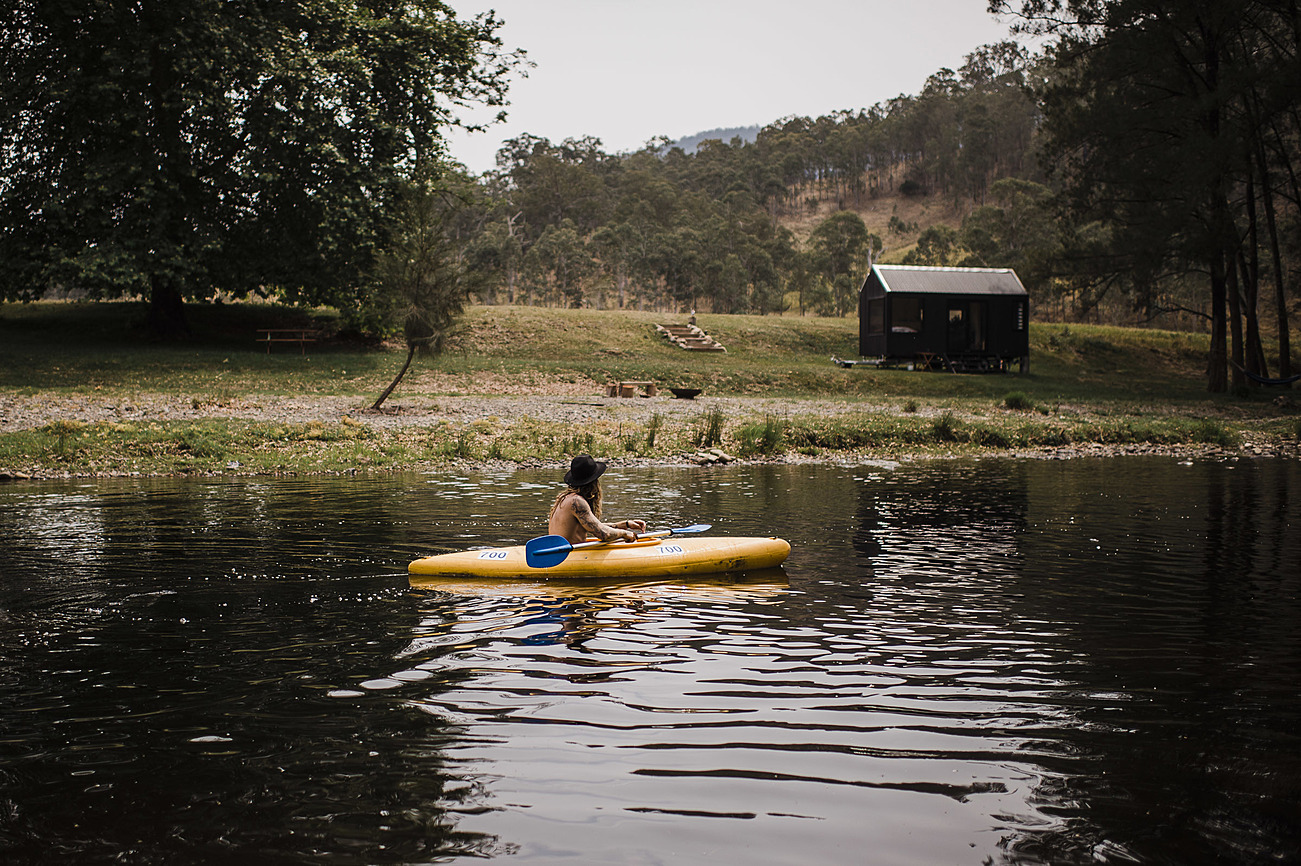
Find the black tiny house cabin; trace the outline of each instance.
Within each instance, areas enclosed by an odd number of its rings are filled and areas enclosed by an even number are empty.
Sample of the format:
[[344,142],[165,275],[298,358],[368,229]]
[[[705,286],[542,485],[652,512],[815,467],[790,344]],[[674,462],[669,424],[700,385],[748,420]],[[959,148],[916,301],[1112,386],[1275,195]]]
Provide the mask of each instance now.
[[1012,269],[945,268],[874,265],[859,294],[860,356],[886,363],[908,362],[960,372],[1008,369],[1012,361],[1018,361],[1022,372],[1028,371],[1028,294]]

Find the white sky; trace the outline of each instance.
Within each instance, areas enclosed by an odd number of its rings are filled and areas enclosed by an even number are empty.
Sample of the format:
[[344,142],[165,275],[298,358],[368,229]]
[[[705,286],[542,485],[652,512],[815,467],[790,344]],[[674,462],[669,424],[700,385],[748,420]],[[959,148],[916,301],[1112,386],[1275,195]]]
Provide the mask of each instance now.
[[524,48],[537,67],[511,85],[507,122],[471,136],[455,130],[450,141],[452,155],[477,173],[493,168],[500,143],[525,132],[555,141],[591,135],[600,139],[606,152],[634,151],[659,134],[675,139],[714,128],[764,125],[792,114],[814,117],[838,110],[865,108],[898,95],[919,93],[927,77],[943,66],[956,70],[973,48],[1009,38],[1009,23],[987,14],[987,0],[447,0],[462,19],[493,8],[505,23],[499,32],[507,48]]

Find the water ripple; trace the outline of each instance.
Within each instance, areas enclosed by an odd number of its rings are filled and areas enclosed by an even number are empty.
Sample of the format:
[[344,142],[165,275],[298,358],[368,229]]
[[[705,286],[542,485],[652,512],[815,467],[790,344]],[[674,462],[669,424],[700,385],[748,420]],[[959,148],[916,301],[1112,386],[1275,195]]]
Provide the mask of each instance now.
[[511,856],[539,863],[714,863],[722,854],[751,863],[843,863],[873,855],[895,863],[1280,862],[1301,846],[1289,809],[1301,799],[1301,712],[1294,673],[1301,658],[1297,466],[1287,463],[1177,465],[1168,461],[948,463],[906,466],[613,470],[608,508],[673,526],[708,518],[732,534],[783,534],[795,547],[786,569],[749,580],[408,588],[404,562],[431,550],[520,542],[537,533],[555,480],[529,473],[375,479],[145,481],[38,485],[0,489],[0,757],[0,858],[20,865],[58,859],[210,862],[231,859],[394,863]]

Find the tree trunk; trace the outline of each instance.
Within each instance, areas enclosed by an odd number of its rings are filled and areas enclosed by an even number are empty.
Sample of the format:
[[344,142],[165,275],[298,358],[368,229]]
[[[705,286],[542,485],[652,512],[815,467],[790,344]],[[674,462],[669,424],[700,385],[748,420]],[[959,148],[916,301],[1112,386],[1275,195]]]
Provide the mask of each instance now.
[[1263,143],[1257,138],[1256,156],[1262,175],[1262,196],[1270,242],[1274,281],[1278,334],[1279,378],[1291,377],[1290,340],[1283,267],[1277,227],[1273,191],[1270,186],[1266,159]]
[[185,314],[182,295],[173,285],[155,277],[152,282],[148,323],[150,330],[157,340],[179,340],[189,337],[191,333]]
[[1251,269],[1244,256],[1239,255],[1240,276],[1243,281],[1243,289],[1241,294],[1243,307],[1242,312],[1245,329],[1244,358],[1243,365],[1246,370],[1259,376],[1268,377],[1268,371],[1259,330],[1259,324],[1257,311],[1258,291]]
[[1226,350],[1226,299],[1225,262],[1222,249],[1211,256],[1211,341],[1208,362],[1208,390],[1214,393],[1222,393],[1228,389]]
[[1225,289],[1228,305],[1231,368],[1229,372],[1232,387],[1236,389],[1245,384],[1244,370],[1243,317],[1241,290],[1239,284],[1237,265],[1239,257],[1236,249],[1229,258],[1225,272]]
[[1261,376],[1269,376],[1259,330],[1258,309],[1260,264],[1259,257],[1259,221],[1256,205],[1254,174],[1249,172],[1246,187],[1246,208],[1248,220],[1247,235],[1248,247],[1246,253],[1239,256],[1243,281],[1243,297],[1246,329],[1245,364],[1247,370]]
[[371,411],[379,411],[382,405],[396,388],[408,370],[412,362],[417,346],[413,343],[408,343],[408,354],[404,364],[394,379],[371,407]]

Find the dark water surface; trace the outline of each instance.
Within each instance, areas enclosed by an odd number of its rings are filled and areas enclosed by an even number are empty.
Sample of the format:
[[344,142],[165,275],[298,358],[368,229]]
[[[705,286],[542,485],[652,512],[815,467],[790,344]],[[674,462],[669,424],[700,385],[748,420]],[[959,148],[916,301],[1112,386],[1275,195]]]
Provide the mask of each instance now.
[[541,533],[555,473],[438,475],[293,481],[233,480],[31,483],[0,487],[0,863],[425,863],[484,857],[545,864],[891,864],[1080,863],[1262,864],[1301,863],[1301,466],[1296,461],[1202,462],[1132,459],[610,471],[607,514],[643,514],[659,527],[712,521],[718,535],[782,535],[794,545],[786,569],[736,580],[527,587],[409,587],[406,561],[435,550],[521,542]]

